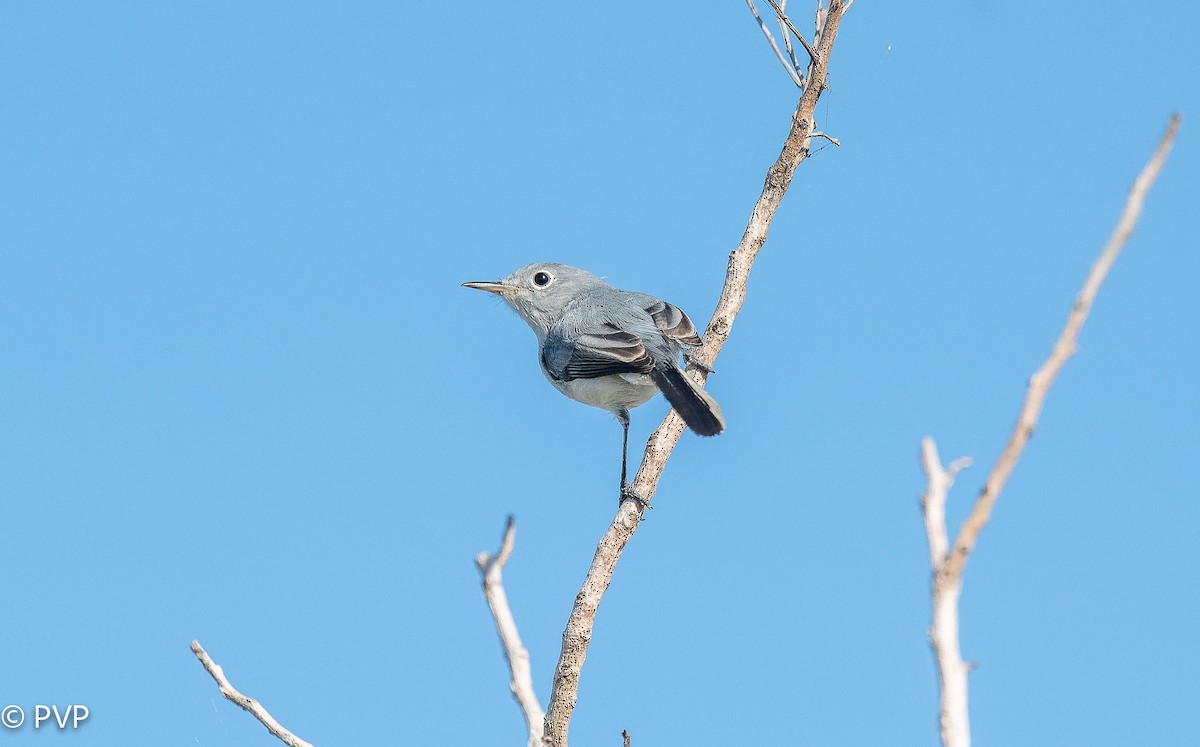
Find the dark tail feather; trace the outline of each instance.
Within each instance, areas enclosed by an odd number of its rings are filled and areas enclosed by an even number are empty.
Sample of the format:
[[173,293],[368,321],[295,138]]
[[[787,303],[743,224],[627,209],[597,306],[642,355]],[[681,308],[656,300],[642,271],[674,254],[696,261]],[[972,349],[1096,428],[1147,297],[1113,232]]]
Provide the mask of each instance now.
[[702,436],[716,436],[724,430],[725,424],[719,405],[708,393],[701,389],[682,371],[676,365],[668,364],[655,367],[650,373],[652,379],[675,411],[680,415],[691,430]]

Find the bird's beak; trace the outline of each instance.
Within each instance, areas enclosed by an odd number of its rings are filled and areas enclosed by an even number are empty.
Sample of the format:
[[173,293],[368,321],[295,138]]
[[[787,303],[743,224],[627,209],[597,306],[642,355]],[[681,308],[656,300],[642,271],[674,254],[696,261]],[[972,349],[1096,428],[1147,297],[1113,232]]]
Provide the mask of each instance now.
[[500,295],[519,290],[519,287],[497,282],[481,281],[479,282],[467,282],[462,284],[465,287],[476,289]]

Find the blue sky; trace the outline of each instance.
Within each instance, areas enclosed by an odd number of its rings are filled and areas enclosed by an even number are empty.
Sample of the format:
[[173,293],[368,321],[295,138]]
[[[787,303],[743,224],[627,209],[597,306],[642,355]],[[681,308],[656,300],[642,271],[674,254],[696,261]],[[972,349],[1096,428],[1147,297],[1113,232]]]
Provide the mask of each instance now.
[[[460,282],[496,278],[532,260],[565,261],[677,303],[702,326],[716,302],[726,262],[785,134],[797,95],[742,3],[686,4],[43,3],[0,4],[0,497],[6,600],[0,607],[0,705],[87,704],[92,716],[79,733],[13,732],[11,739],[90,744],[271,745],[274,738],[220,696],[187,647],[197,637],[235,682],[299,735],[319,745],[374,743],[508,745],[525,742],[472,558],[496,545],[506,514],[517,515],[519,541],[505,581],[544,702],[568,609],[614,506],[621,429],[608,414],[561,398],[537,373],[534,338],[515,314]],[[919,511],[919,438],[934,435],[944,458],[976,457],[951,496],[950,520],[960,520],[1012,426],[1028,377],[1048,352],[1084,276],[1171,112],[1186,116],[1179,143],[1047,406],[1041,423],[968,567],[961,623],[978,744],[1183,744],[1200,742],[1198,498],[1200,266],[1197,11],[1188,4],[939,2],[914,5],[858,1],[842,27],[817,120],[844,145],[819,144],[796,178],[752,275],[749,296],[709,385],[729,421],[720,438],[684,437],[601,608],[571,731],[576,744],[689,744],[935,744],[937,694],[928,643],[928,559]],[[634,412],[632,441],[640,445],[667,410],[660,398]]]

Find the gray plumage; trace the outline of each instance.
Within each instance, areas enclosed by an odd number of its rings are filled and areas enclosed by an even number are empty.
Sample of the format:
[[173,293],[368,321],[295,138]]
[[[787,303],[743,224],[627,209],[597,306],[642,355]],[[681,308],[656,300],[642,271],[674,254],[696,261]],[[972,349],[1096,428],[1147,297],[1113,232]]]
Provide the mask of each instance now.
[[[573,399],[613,412],[624,428],[626,452],[630,409],[648,401],[659,390],[689,427],[699,435],[710,436],[723,432],[725,422],[717,402],[689,378],[678,365],[681,349],[702,344],[692,321],[677,307],[648,294],[617,290],[592,273],[562,264],[538,263],[520,268],[498,282],[468,282],[463,285],[497,294],[529,324],[539,341],[539,364],[545,376],[557,389]],[[625,492],[625,458],[623,452],[622,488]]]

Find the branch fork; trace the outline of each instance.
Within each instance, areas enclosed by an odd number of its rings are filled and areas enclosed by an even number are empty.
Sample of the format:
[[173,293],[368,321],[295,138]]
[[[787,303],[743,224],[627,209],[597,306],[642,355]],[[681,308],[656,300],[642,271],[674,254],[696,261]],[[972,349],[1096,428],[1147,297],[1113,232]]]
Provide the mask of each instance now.
[[943,747],[970,747],[967,674],[975,665],[962,660],[959,642],[959,603],[966,563],[1001,493],[1035,429],[1049,389],[1067,361],[1078,350],[1077,340],[1100,288],[1135,227],[1148,192],[1162,168],[1175,139],[1180,122],[1179,115],[1173,115],[1152,157],[1135,180],[1113,233],[1093,265],[1071,309],[1063,329],[1045,362],[1030,378],[1026,395],[1015,425],[1005,447],[992,468],[970,512],[951,546],[945,520],[945,506],[949,490],[959,472],[971,464],[969,459],[960,459],[943,468],[933,438],[925,438],[921,445],[921,463],[926,476],[927,490],[921,499],[931,563],[932,620],[929,636],[938,671],[941,697],[939,718]]
[[[814,41],[811,45],[795,26],[785,12],[787,0],[767,0],[775,12],[787,54],[780,50],[774,36],[759,13],[752,0],[746,0],[747,5],[776,56],[798,88],[804,89],[806,85],[805,81],[811,79],[816,67],[824,68],[828,56],[821,58],[821,40],[828,24],[828,16],[832,11],[840,18],[853,2],[836,0],[827,8],[818,0],[816,16]],[[795,36],[807,54],[808,62],[803,66],[797,58],[791,41]],[[823,73],[821,87],[825,86]]]
[[530,656],[527,649],[522,644],[514,618],[509,607],[502,581],[502,570],[512,553],[515,545],[515,519],[510,515],[507,519],[500,548],[494,555],[483,551],[476,557],[475,562],[481,576],[483,591],[493,619],[510,672],[510,690],[525,719],[528,735],[528,747],[538,747],[542,744],[543,724],[545,714],[533,688]]

